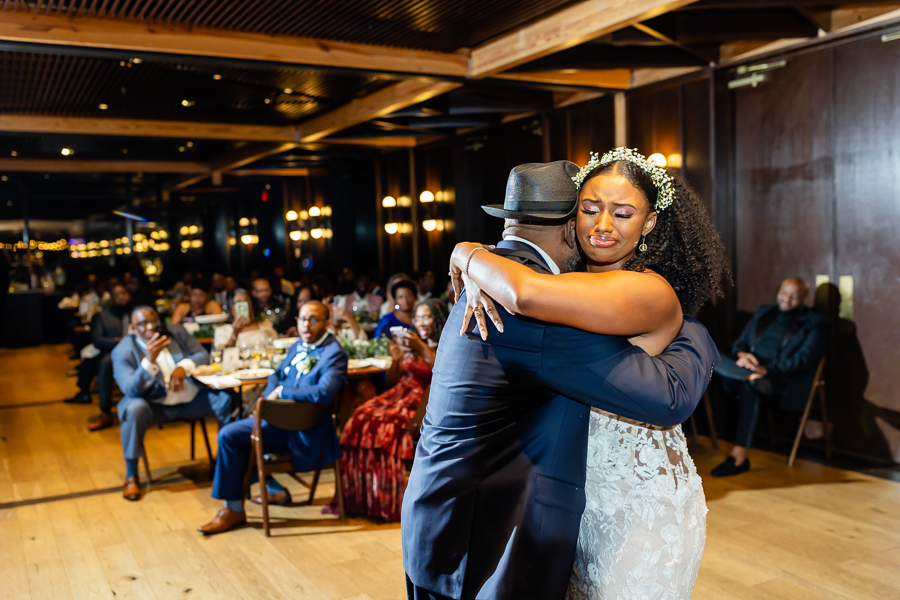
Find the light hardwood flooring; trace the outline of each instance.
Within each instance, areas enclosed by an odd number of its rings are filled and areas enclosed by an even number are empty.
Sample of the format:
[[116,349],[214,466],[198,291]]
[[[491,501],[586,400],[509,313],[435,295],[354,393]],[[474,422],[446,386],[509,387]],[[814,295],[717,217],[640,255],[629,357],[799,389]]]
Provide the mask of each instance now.
[[[210,498],[203,444],[198,433],[197,462],[189,461],[189,433],[186,424],[150,430],[145,441],[155,477],[162,478],[139,503],[125,502],[118,491],[124,472],[116,427],[94,434],[85,430],[97,407],[52,403],[75,393],[74,379],[64,377],[70,367],[65,346],[48,346],[22,350],[0,350],[0,599],[131,598],[359,599],[404,598],[399,525],[357,518],[340,523],[319,513],[333,493],[333,483],[326,472],[314,505],[271,509],[277,520],[272,539],[263,535],[257,507],[248,504],[251,526],[205,539],[194,530],[214,515],[220,504]],[[781,600],[900,598],[900,484],[800,460],[790,471],[783,456],[753,450],[751,473],[723,480],[703,476],[709,508],[708,539],[694,598]],[[704,441],[691,449],[702,476],[721,459]],[[298,483],[283,479],[299,498],[304,493]]]

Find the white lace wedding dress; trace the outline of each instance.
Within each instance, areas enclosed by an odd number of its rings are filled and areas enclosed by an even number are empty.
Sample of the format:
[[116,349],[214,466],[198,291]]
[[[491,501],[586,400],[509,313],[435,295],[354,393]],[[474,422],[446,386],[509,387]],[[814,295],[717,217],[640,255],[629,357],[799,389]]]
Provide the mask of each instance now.
[[573,600],[683,600],[691,598],[705,544],[707,509],[701,481],[690,455],[680,426],[664,430],[638,425],[592,410],[590,417],[587,461],[586,506],[582,519],[575,562],[567,598]]

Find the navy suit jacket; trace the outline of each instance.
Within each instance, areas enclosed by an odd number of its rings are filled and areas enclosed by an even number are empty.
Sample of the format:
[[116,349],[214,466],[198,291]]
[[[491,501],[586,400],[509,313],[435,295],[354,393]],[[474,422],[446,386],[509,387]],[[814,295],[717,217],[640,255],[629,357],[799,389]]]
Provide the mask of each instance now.
[[[138,343],[135,334],[129,334],[122,339],[112,351],[113,377],[125,397],[139,397],[149,401],[162,401],[167,395],[167,389],[162,372],[152,375],[140,365],[145,353]],[[167,326],[170,343],[167,347],[176,364],[185,359],[190,359],[197,365],[209,364],[209,354],[192,335],[188,334],[181,325],[175,324]],[[200,387],[204,384],[194,380]]]
[[[291,365],[294,358],[302,348],[302,342],[295,343],[289,350],[279,368],[269,377],[263,397],[268,396],[277,386],[282,386],[281,399],[336,405],[347,381],[348,357],[333,334],[326,334],[326,339],[318,346],[310,349],[309,356],[317,360],[308,373],[301,374],[304,361]],[[312,471],[327,465],[340,457],[340,445],[333,420],[329,419],[317,428],[292,434],[288,442],[295,468],[299,471]]]
[[[566,327],[503,314],[505,333],[492,330],[486,343],[481,340],[473,321],[465,337],[459,337],[466,302],[455,304],[440,339],[429,400],[413,467],[403,503],[401,523],[404,567],[414,585],[453,598],[563,599],[569,579],[584,505],[589,405],[639,421],[668,427],[688,419],[706,388],[718,353],[704,326],[687,317],[680,333],[664,353],[653,358],[621,337],[597,335]],[[549,272],[539,255],[525,243],[500,242],[496,252],[542,272]]]

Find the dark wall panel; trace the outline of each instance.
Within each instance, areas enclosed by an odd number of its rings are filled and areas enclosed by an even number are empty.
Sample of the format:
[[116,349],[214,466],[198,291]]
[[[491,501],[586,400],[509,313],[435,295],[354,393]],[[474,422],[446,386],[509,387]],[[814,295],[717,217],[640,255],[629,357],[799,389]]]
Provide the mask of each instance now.
[[702,80],[682,85],[683,116],[682,131],[683,175],[696,192],[710,214],[712,214],[713,190],[711,145],[710,80]]
[[[835,89],[835,184],[836,202],[835,277],[849,276],[853,278],[852,313],[861,354],[855,358],[868,368],[869,377],[867,389],[864,380],[844,391],[852,402],[848,406],[842,401],[837,411],[850,410],[850,423],[874,429],[877,424],[893,447],[890,456],[900,463],[900,390],[897,386],[896,368],[900,358],[898,342],[900,322],[897,300],[900,296],[900,236],[896,233],[900,219],[900,43],[883,43],[876,38],[839,47],[835,51],[836,84]],[[864,388],[867,404],[857,405],[858,395]],[[859,451],[858,435],[845,440]],[[849,329],[854,324],[842,321],[842,329]]]
[[742,88],[735,93],[735,221],[737,309],[752,312],[762,303],[772,303],[780,283],[786,277],[799,276],[812,284],[817,274],[831,274],[833,242],[833,205],[832,119],[833,61],[830,51],[791,58],[787,67],[771,72],[769,81],[755,88]]
[[648,92],[639,92],[628,97],[627,104],[628,134],[628,147],[637,148],[644,155],[660,153],[667,157],[673,154],[681,154],[681,90],[677,86]]

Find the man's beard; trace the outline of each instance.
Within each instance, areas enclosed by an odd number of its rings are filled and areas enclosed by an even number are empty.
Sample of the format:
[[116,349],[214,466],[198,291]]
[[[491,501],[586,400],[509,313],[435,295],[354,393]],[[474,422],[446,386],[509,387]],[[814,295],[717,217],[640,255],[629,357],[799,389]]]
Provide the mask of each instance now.
[[562,270],[563,273],[578,272],[586,272],[586,265],[582,254],[580,252],[568,259],[564,264]]

